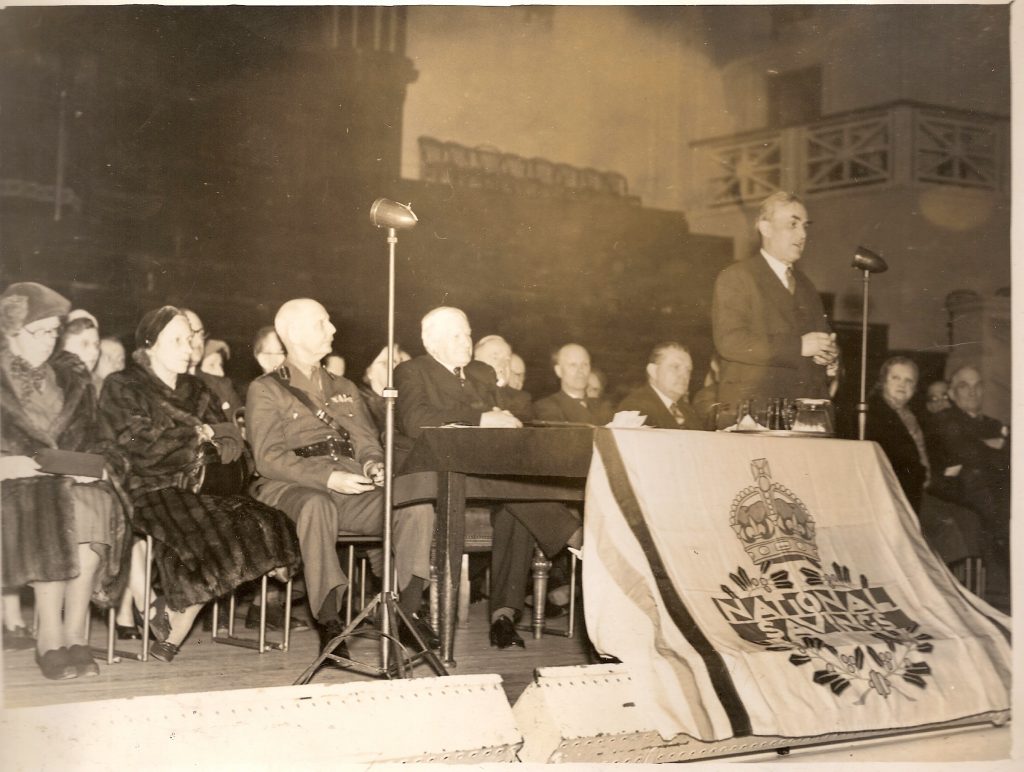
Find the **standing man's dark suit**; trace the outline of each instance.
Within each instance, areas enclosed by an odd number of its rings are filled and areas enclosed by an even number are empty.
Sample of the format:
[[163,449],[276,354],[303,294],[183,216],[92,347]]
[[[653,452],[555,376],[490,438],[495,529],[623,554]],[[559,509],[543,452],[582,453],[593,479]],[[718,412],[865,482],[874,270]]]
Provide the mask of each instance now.
[[683,422],[679,423],[651,385],[648,384],[629,393],[618,406],[618,411],[637,411],[646,417],[644,426],[669,429],[704,430],[704,423],[690,404],[683,402],[676,403],[683,417]]
[[612,420],[613,412],[606,402],[599,400],[576,399],[561,390],[556,393],[534,402],[534,414],[538,420],[556,422],[582,423],[603,426]]
[[742,400],[756,397],[825,398],[829,396],[825,367],[814,363],[810,357],[801,356],[801,336],[810,332],[830,332],[819,295],[812,282],[798,269],[794,269],[796,288],[792,296],[780,281],[761,254],[732,265],[720,272],[715,284],[712,307],[712,322],[714,342],[721,360],[721,375],[717,401],[736,407]]
[[[401,364],[395,369],[395,382],[398,390],[397,411],[397,429],[414,441],[424,428],[456,423],[479,426],[481,414],[497,407],[506,409],[499,394],[494,369],[483,362],[471,361],[463,368],[464,382],[428,353]],[[493,514],[492,588],[491,599],[492,611],[499,608],[521,609],[532,559],[534,538],[548,556],[553,555],[564,547],[566,541],[581,525],[567,507],[554,502],[507,503]]]

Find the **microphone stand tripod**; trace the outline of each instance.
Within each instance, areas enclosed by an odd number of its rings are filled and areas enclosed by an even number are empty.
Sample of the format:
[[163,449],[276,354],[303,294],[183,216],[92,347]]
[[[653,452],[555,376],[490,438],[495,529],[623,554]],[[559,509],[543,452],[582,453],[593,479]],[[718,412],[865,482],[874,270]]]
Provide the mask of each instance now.
[[[421,659],[427,662],[438,676],[447,676],[448,672],[398,604],[397,593],[393,588],[392,553],[393,482],[394,472],[394,419],[397,391],[394,387],[395,249],[397,242],[396,228],[389,226],[387,241],[389,249],[388,300],[387,385],[383,393],[386,402],[384,504],[382,549],[383,553],[383,575],[381,579],[381,589],[341,633],[329,641],[320,654],[293,684],[299,685],[308,683],[321,665],[328,659],[341,667],[377,677],[398,678],[408,677],[414,664]],[[378,637],[380,644],[380,665],[376,666],[334,654],[334,649],[343,641],[351,637],[364,635]],[[416,641],[419,648],[417,652],[410,655],[398,636],[399,625],[404,625]],[[377,611],[377,628],[371,632],[356,632],[360,624]],[[391,645],[395,646],[395,663],[390,665]]]

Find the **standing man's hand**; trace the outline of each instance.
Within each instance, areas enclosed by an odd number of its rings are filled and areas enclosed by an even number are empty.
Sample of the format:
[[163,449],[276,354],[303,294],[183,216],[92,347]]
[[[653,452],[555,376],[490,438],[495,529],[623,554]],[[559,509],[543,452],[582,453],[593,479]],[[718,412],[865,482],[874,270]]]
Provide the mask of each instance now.
[[814,358],[817,364],[827,364],[834,360],[838,352],[833,335],[825,332],[808,332],[801,337],[801,356]]

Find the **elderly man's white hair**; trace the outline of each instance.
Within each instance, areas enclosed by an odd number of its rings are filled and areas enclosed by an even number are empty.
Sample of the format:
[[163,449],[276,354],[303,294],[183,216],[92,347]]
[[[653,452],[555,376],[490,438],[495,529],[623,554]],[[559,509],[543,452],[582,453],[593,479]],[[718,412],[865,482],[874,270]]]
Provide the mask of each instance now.
[[312,310],[324,308],[318,301],[308,298],[299,298],[287,301],[280,307],[275,316],[274,323],[275,330],[283,343],[292,339],[289,331],[296,320],[300,319]]
[[445,331],[449,329],[453,322],[460,319],[469,325],[468,318],[462,310],[454,307],[440,306],[429,311],[421,320],[421,339],[427,352],[433,355],[437,350],[436,343]]
[[500,335],[492,334],[482,338],[474,345],[474,357],[479,356],[481,352],[485,350],[492,345],[497,344],[501,345],[507,348],[511,356],[512,352],[510,344]]

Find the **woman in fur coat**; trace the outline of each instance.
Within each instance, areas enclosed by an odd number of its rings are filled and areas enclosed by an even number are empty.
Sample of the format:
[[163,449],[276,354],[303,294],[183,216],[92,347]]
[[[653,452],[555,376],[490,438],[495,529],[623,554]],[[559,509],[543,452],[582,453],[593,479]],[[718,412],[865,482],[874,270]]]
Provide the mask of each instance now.
[[[98,412],[95,393],[89,373],[77,355],[54,350],[70,302],[45,286],[28,281],[10,285],[0,296],[0,473],[2,501],[3,587],[32,586],[39,620],[36,635],[36,661],[45,677],[55,680],[97,675],[100,669],[91,656],[85,634],[90,598],[108,606],[119,597],[123,585],[121,572],[128,550],[128,502],[117,483],[126,470],[125,458],[110,440]],[[52,459],[54,449],[96,454],[76,457],[68,472],[81,472],[74,465],[88,459],[96,476],[81,474],[51,474],[41,470],[39,460]]]
[[153,628],[161,640],[149,649],[155,658],[171,662],[201,609],[210,600],[226,595],[240,585],[279,568],[281,574],[295,570],[301,562],[293,523],[282,513],[245,495],[211,495],[197,492],[206,463],[231,464],[244,455],[246,449],[236,425],[227,422],[211,390],[198,378],[187,374],[190,354],[190,328],[186,316],[176,308],[168,305],[144,315],[135,334],[137,348],[126,370],[109,375],[102,391],[101,408],[132,465],[126,484],[135,509],[134,529],[154,537],[154,557],[164,595],[157,602]]

